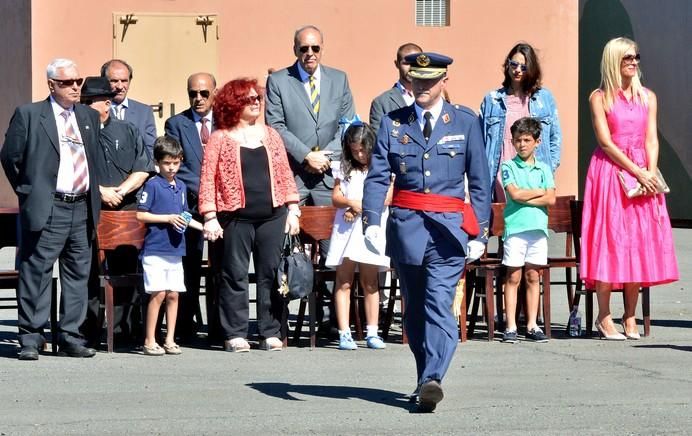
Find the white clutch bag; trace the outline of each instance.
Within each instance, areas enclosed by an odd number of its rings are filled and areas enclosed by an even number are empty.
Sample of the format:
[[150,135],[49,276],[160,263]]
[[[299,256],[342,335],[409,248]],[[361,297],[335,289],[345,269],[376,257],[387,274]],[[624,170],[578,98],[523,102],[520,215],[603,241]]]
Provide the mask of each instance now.
[[[618,177],[625,194],[628,198],[632,198],[643,195],[646,195],[646,191],[635,177],[627,171],[621,168],[618,172]],[[658,183],[656,186],[656,193],[662,193],[666,194],[670,192],[670,188],[663,177],[659,168],[657,174]]]

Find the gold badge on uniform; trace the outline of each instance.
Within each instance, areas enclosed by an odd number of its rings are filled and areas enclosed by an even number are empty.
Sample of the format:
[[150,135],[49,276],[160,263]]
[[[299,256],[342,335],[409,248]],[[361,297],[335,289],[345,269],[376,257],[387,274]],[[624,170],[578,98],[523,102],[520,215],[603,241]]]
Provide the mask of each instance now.
[[416,63],[421,67],[427,67],[430,63],[430,59],[427,55],[423,54],[420,54],[420,55],[416,57]]
[[446,124],[450,122],[450,117],[448,113],[445,113],[442,117],[442,121]]
[[392,125],[395,127],[399,127],[400,126],[400,122],[399,119],[395,119],[392,121]]
[[409,141],[409,137],[408,135],[404,135],[400,140],[400,143],[405,144],[407,144]]

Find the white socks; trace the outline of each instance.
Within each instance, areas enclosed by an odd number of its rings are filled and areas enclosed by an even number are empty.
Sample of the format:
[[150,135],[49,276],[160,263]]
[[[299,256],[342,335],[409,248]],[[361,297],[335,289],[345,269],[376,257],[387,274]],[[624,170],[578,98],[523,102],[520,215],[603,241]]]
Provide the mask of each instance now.
[[378,335],[378,326],[376,325],[367,325],[366,330],[366,337],[377,337]]

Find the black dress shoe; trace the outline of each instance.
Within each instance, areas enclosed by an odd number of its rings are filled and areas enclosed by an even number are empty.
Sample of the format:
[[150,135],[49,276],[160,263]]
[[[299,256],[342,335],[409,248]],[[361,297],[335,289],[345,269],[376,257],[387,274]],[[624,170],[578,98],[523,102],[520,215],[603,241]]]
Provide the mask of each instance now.
[[417,412],[422,413],[429,413],[434,411],[437,405],[444,397],[443,391],[439,382],[435,380],[429,380],[421,385],[420,392],[418,399],[418,403]]
[[33,346],[29,345],[23,345],[18,355],[18,360],[39,360],[39,353],[37,348]]
[[407,398],[410,403],[417,403],[420,391],[421,385],[417,385],[414,391],[410,394],[407,394],[403,397]]
[[93,357],[96,353],[95,349],[85,347],[85,346],[74,344],[67,344],[65,345],[61,345],[58,350],[58,356],[68,357],[87,358]]

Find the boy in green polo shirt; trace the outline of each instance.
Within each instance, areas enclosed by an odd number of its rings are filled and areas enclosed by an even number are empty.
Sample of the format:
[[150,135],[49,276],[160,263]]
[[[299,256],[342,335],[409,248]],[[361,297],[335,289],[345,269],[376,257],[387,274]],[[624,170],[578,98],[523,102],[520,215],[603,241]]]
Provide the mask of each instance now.
[[523,268],[526,285],[526,305],[527,327],[526,339],[538,342],[548,342],[547,337],[537,324],[537,315],[540,295],[538,267],[546,265],[547,259],[548,214],[547,206],[555,204],[555,185],[550,167],[535,158],[535,149],[540,144],[541,124],[537,119],[527,117],[517,120],[511,127],[512,141],[518,155],[514,158],[503,162],[501,166],[503,186],[505,190],[507,201],[504,211],[505,228],[503,238],[504,257],[502,262],[507,268],[504,296],[507,323],[502,342],[513,343],[517,341],[516,309],[517,301],[517,290],[521,280]]

